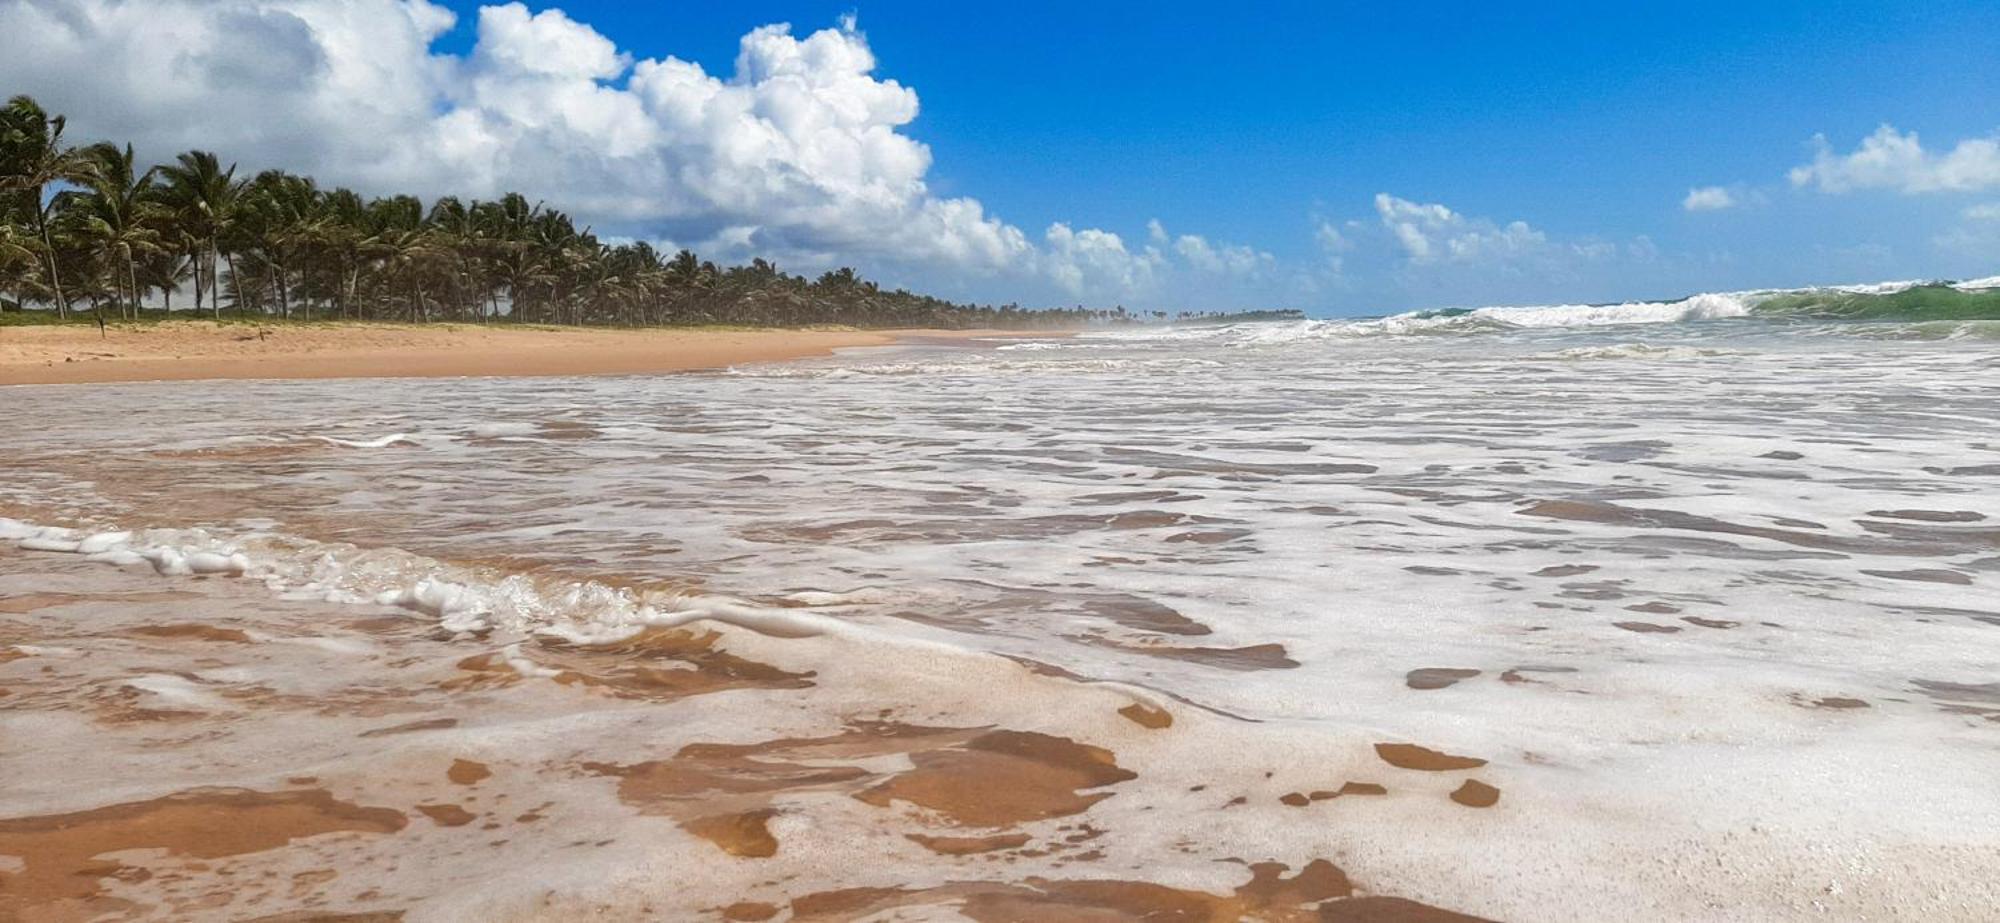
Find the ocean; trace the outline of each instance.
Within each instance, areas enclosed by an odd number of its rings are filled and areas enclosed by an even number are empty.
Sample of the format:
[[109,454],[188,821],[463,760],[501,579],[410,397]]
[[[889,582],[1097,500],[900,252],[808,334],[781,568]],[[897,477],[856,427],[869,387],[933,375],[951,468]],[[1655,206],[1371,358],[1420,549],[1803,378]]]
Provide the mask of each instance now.
[[1701,295],[1680,301],[1424,312],[1372,319],[1107,329],[1061,338],[908,343],[795,362],[653,377],[201,382],[4,388],[0,501],[0,914],[232,919],[305,910],[404,913],[406,919],[1028,919],[1985,920],[2000,903],[2000,282]]

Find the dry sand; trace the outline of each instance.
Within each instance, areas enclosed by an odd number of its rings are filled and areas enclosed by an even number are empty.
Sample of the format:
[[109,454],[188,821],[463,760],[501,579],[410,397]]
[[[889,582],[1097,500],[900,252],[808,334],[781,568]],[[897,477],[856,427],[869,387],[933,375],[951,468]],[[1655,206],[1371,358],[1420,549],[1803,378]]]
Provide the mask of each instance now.
[[824,355],[838,348],[889,344],[905,339],[1021,336],[1015,331],[859,330],[627,330],[383,324],[255,325],[180,321],[147,325],[111,327],[102,337],[95,327],[0,327],[0,385],[162,380],[585,375],[683,371]]

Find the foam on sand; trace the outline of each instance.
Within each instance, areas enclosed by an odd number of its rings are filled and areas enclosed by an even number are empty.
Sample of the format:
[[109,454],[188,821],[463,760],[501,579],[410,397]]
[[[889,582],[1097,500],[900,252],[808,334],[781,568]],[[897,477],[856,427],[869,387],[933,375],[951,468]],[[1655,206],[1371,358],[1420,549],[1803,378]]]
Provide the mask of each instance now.
[[[15,392],[9,409],[39,422],[7,442],[0,575],[0,734],[38,744],[6,752],[0,819],[33,824],[215,787],[400,811],[401,831],[321,831],[227,861],[238,911],[406,912],[410,918],[762,914],[800,918],[1022,912],[1033,894],[1075,913],[1202,912],[1365,918],[1395,899],[1480,917],[1586,920],[1637,908],[1661,917],[1981,919],[1995,902],[1992,646],[2000,423],[1993,358],[1970,342],[1818,332],[1917,325],[1751,319],[1525,328],[1240,346],[1299,324],[1096,339],[1093,350],[900,349],[675,379],[179,385]],[[89,874],[89,896],[188,917],[219,879],[168,848]],[[419,447],[332,445],[396,433]],[[301,434],[297,407],[329,423]]]

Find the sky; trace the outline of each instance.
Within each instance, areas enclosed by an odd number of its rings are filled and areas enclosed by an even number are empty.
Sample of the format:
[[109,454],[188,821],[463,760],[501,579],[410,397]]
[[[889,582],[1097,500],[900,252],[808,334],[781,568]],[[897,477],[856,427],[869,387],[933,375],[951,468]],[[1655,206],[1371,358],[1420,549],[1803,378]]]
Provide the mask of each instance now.
[[1720,290],[2000,274],[2000,4],[1989,2],[1520,4],[1152,3],[682,2],[590,0],[495,4],[383,0],[0,0],[0,94],[28,93],[69,116],[73,140],[128,139],[153,161],[199,146],[254,169],[284,167],[373,194],[490,196],[513,189],[572,213],[607,240],[641,239],[731,263],[759,256],[801,273],[848,265],[888,284],[978,302],[1206,310],[1291,307],[1330,317],[1448,306],[1626,301]]

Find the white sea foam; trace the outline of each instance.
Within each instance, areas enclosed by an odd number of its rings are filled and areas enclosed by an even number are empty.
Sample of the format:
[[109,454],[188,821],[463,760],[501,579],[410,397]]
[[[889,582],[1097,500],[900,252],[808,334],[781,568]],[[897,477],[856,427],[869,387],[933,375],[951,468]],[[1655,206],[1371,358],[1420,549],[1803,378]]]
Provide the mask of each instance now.
[[1822,293],[1888,295],[1927,285],[1945,284],[1962,291],[1986,291],[2000,286],[2000,276],[1949,283],[1927,280],[1907,280],[1795,288],[1703,293],[1679,299],[1608,304],[1573,304],[1490,306],[1441,310],[1421,310],[1380,317],[1229,324],[1191,324],[1162,327],[1132,327],[1090,332],[1071,340],[1021,343],[1004,348],[1035,351],[1173,346],[1186,343],[1212,342],[1239,347],[1269,347],[1301,343],[1372,339],[1382,337],[1430,337],[1542,330],[1609,328],[1739,319],[1754,316],[1758,304],[1776,297]]
[[474,424],[470,429],[472,435],[489,438],[532,435],[539,431],[539,427],[534,423],[518,421],[500,421]]
[[1214,342],[1233,347],[1254,348],[1329,341],[1368,340],[1383,337],[1424,338],[1524,330],[1670,324],[1746,317],[1751,313],[1752,293],[1715,293],[1669,302],[1638,302],[1610,305],[1560,305],[1492,307],[1450,311],[1417,311],[1377,318],[1260,322],[1243,324],[1124,329],[1090,333],[1076,339],[1036,345],[1038,349],[1101,349],[1111,347],[1170,347],[1183,343]]
[[637,591],[587,580],[543,580],[520,574],[482,572],[393,549],[366,549],[269,534],[225,536],[203,529],[152,529],[93,532],[0,518],[0,537],[27,551],[86,555],[89,559],[112,565],[150,564],[162,576],[227,575],[257,580],[284,597],[397,607],[434,618],[446,631],[481,633],[499,628],[515,633],[547,633],[577,641],[619,639],[647,627],[675,627],[702,622],[730,624],[776,637],[807,637],[845,630],[839,622],[807,609],[848,606],[866,599],[880,599],[879,593],[804,591],[788,594],[772,607],[724,596]]
[[350,439],[321,435],[311,437],[333,445],[350,448],[384,448],[400,445],[417,445],[416,441],[407,433],[394,433],[370,439]]
[[[0,520],[0,537],[135,567],[202,555],[296,600],[396,605],[488,652],[540,633],[580,641],[625,638],[649,626],[720,625],[734,653],[820,676],[805,709],[763,708],[753,695],[673,713],[718,741],[792,732],[799,714],[1033,715],[1038,729],[1103,740],[1098,718],[983,652],[1039,662],[1176,711],[1175,725],[1113,746],[1144,783],[1258,785],[1256,806],[1191,814],[1160,788],[1104,801],[1117,867],[1168,868],[1183,824],[1282,857],[1333,849],[1353,874],[1504,918],[1591,919],[1634,906],[1667,918],[1707,918],[1724,906],[1747,918],[1958,916],[1992,890],[2000,798],[1991,784],[1992,728],[1977,694],[1993,668],[1992,527],[2000,363],[1966,341],[1833,336],[1835,325],[1738,323],[1695,298],[1675,309],[1540,308],[1516,324],[1502,312],[1093,334],[1090,349],[864,351],[782,367],[660,379],[284,384],[218,429],[214,386],[154,386],[142,435],[113,423],[129,392],[24,393],[10,410],[48,424],[14,436],[10,504],[101,513],[106,528],[68,532]],[[1491,760],[1478,775],[1507,792],[1498,808],[1470,813],[1445,798],[1451,786],[1403,783],[1381,800],[1265,812],[1286,791],[1386,775],[1368,744],[1393,739]],[[425,451],[321,451],[299,460],[148,456],[157,443],[196,448],[246,434],[290,432],[300,405],[351,423],[342,432],[531,435],[553,421],[593,427],[590,440],[424,438]],[[1446,689],[1412,690],[1408,671],[1442,667],[1480,671]],[[531,639],[508,653],[524,676],[546,670]],[[1716,323],[1629,320],[1706,313]],[[202,529],[137,528],[200,517]]]
[[1641,343],[1622,343],[1609,345],[1577,347],[1561,350],[1553,354],[1554,358],[1568,360],[1600,360],[1633,359],[1665,361],[1692,360],[1722,356],[1741,355],[1738,351],[1677,345],[1671,346],[1658,346]]

